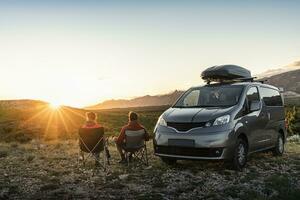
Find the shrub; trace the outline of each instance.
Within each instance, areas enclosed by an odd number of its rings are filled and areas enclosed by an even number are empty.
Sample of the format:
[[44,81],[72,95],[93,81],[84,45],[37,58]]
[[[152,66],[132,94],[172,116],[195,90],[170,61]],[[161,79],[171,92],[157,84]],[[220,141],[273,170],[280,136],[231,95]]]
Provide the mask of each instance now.
[[294,105],[293,108],[286,111],[286,121],[288,125],[287,132],[288,130],[288,135],[291,135],[300,134],[300,116],[299,109],[297,109]]
[[288,139],[288,142],[295,143],[300,143],[300,135],[294,135],[289,137],[288,137],[287,141]]
[[8,156],[8,152],[6,151],[1,150],[0,153],[0,158],[7,157]]

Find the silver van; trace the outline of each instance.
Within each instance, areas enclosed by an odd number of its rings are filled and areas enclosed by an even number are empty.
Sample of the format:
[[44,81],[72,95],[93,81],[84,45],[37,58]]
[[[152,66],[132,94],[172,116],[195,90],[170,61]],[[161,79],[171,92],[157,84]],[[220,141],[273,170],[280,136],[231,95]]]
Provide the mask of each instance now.
[[154,131],[155,136],[153,140],[155,155],[161,157],[162,161],[168,164],[174,164],[177,160],[182,159],[229,160],[235,170],[241,170],[245,165],[247,161],[247,156],[252,153],[269,149],[273,151],[274,155],[282,155],[284,151],[284,146],[287,134],[286,130],[283,100],[281,95],[279,89],[273,86],[249,80],[209,84],[197,87],[192,87],[183,94],[172,107],[165,111],[159,118]]

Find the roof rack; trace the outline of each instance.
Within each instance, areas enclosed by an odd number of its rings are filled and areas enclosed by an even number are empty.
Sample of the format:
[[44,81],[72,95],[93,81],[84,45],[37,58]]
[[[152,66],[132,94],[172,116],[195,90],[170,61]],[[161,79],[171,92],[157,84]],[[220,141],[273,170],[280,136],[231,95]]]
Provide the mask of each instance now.
[[212,83],[210,82],[225,83],[241,82],[256,82],[265,83],[263,82],[267,81],[267,79],[263,80],[254,80],[258,77],[246,77],[248,78],[243,78],[227,79],[207,79],[206,82],[208,84]]
[[262,80],[257,80],[257,82],[259,82],[263,84],[269,80],[267,79],[260,79]]
[[232,80],[234,81],[237,80],[235,81],[246,82],[254,82],[254,79],[258,77],[249,77],[245,78],[237,78]]

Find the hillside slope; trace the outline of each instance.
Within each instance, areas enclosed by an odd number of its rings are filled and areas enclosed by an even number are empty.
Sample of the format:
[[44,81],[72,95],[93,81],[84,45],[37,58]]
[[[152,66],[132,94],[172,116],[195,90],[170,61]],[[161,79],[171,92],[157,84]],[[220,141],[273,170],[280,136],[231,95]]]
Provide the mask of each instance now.
[[296,61],[292,63],[283,67],[272,69],[266,71],[260,74],[255,75],[256,77],[261,78],[269,77],[273,76],[287,72],[296,70],[300,69],[300,61]]
[[168,94],[152,96],[148,95],[141,97],[136,98],[129,100],[125,100],[119,99],[121,100],[108,100],[93,106],[88,107],[85,109],[94,109],[92,110],[103,109],[119,108],[140,107],[157,106],[172,105],[183,93],[183,91],[179,91],[177,90],[173,92]]
[[7,100],[3,101],[0,101],[0,141],[13,141],[26,142],[34,138],[39,138],[52,139],[56,138],[61,137],[71,138],[78,129],[85,119],[85,110],[64,106],[57,109],[53,108],[47,103],[42,101],[30,100]]
[[293,94],[298,95],[296,94],[300,95],[300,69],[296,70],[295,70],[279,74],[266,78],[267,79],[266,83],[273,85],[277,87],[281,87],[283,88],[285,92],[293,92],[289,94],[295,93]]

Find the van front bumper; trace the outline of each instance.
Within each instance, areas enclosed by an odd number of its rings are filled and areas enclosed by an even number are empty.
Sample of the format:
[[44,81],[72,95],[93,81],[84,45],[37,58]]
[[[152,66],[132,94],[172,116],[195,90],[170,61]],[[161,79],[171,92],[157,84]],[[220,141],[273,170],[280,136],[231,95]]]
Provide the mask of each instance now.
[[[155,136],[153,140],[154,148],[154,154],[161,157],[167,157],[179,159],[186,159],[209,160],[220,160],[231,159],[233,156],[235,141],[234,137],[233,130],[229,130],[216,132],[212,132],[207,128],[201,128],[188,132],[178,132],[168,128],[169,127],[163,127],[156,129]],[[189,145],[185,146],[184,141],[192,141],[193,145]],[[170,142],[170,141],[180,141],[178,145]]]

